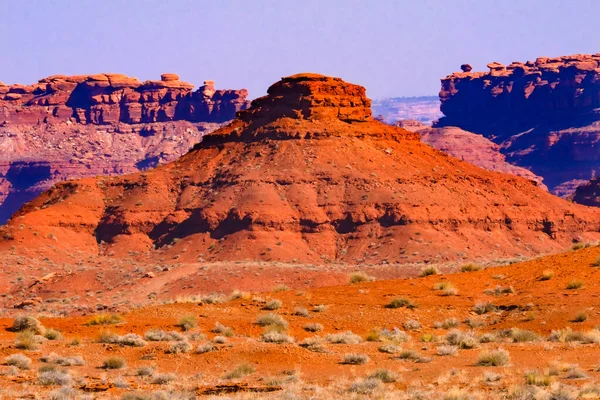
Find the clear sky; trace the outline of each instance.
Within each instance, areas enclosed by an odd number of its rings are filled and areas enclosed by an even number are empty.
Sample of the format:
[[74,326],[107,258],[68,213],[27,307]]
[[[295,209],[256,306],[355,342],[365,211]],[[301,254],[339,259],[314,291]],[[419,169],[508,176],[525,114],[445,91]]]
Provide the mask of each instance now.
[[206,79],[214,79],[218,88],[248,88],[252,98],[264,95],[269,85],[281,77],[299,72],[314,72],[341,77],[348,81],[366,86],[368,95],[373,98],[438,94],[440,78],[458,69],[463,62],[471,63],[476,70],[485,70],[488,62],[524,61],[542,56],[600,52],[598,28],[600,0],[243,0],[0,0],[2,59],[0,66],[0,80],[6,83],[32,83],[43,77],[55,74],[85,74],[103,72],[125,73],[143,80],[158,79],[162,72],[176,72],[184,80],[198,86]]

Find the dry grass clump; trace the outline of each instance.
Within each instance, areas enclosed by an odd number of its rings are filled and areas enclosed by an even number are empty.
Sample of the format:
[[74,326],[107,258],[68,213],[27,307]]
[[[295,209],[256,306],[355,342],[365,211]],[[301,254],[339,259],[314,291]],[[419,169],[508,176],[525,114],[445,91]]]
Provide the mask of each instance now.
[[84,359],[80,356],[67,357],[63,357],[55,353],[50,353],[49,355],[40,357],[40,361],[47,363],[64,366],[81,366],[85,365]]
[[535,333],[531,331],[527,330],[517,329],[519,328],[514,328],[510,330],[510,337],[514,343],[520,343],[535,342],[539,340],[539,336]]
[[554,342],[560,342],[564,343],[575,342],[580,342],[585,344],[600,343],[600,331],[596,329],[586,332],[572,331],[570,327],[565,329],[552,331],[548,338],[549,341]]
[[499,295],[508,294],[513,294],[515,291],[513,287],[512,286],[504,287],[500,285],[499,285],[494,288],[495,289],[486,290],[484,293],[488,295],[501,296]]
[[393,383],[397,381],[398,379],[398,375],[392,371],[391,371],[387,369],[379,369],[371,373],[368,377],[368,379],[376,379],[384,383]]
[[214,351],[218,351],[218,347],[212,343],[211,342],[207,342],[207,343],[202,344],[196,349],[196,353],[198,354],[202,354]]
[[480,315],[495,311],[497,307],[490,302],[482,302],[474,305],[472,309],[476,314]]
[[391,300],[385,307],[390,309],[405,308],[411,309],[416,308],[416,305],[410,300],[406,298],[398,298]]
[[430,266],[425,268],[421,271],[421,272],[419,276],[421,277],[425,277],[434,275],[438,275],[439,273],[438,269],[434,266]]
[[13,366],[21,370],[26,370],[30,369],[32,361],[31,359],[23,354],[17,353],[19,354],[13,354],[5,358],[5,365],[12,366]]
[[362,338],[358,335],[355,334],[351,331],[345,331],[345,332],[333,334],[329,334],[325,336],[325,340],[333,344],[358,344],[362,342]]
[[121,357],[109,357],[103,361],[102,368],[107,369],[121,369],[125,367],[126,365],[125,359]]
[[278,292],[289,291],[290,289],[287,285],[283,284],[277,284],[277,285],[273,287],[272,291],[274,292]]
[[369,378],[364,380],[353,383],[348,389],[349,392],[361,395],[368,395],[372,394],[381,387],[381,380],[374,378]]
[[383,353],[391,354],[395,354],[400,352],[402,349],[402,348],[396,345],[392,344],[386,344],[384,345],[379,347],[378,350],[379,351]]
[[239,379],[243,377],[251,374],[255,372],[255,371],[254,367],[249,364],[240,364],[233,370],[224,375],[224,379]]
[[98,314],[89,319],[85,324],[89,326],[104,325],[111,325],[124,323],[124,319],[120,316],[115,314]]
[[318,304],[320,305],[315,305],[312,310],[312,311],[317,313],[324,312],[328,309],[329,306],[324,304]]
[[460,272],[472,272],[479,271],[483,269],[482,266],[476,264],[470,263],[469,263],[462,266],[461,265]]
[[576,365],[571,365],[566,372],[565,377],[567,379],[584,379],[588,377],[588,375]]
[[179,341],[172,343],[166,351],[166,353],[171,354],[176,354],[187,353],[191,351],[192,349],[192,345],[186,340],[182,341]]
[[458,347],[456,346],[446,345],[442,345],[437,348],[437,354],[440,356],[451,356],[456,355],[458,351]]
[[485,351],[480,354],[477,361],[477,365],[482,366],[503,366],[507,365],[510,361],[510,356],[507,350],[501,349],[496,349],[498,350]]
[[30,331],[37,335],[44,335],[46,329],[44,327],[39,320],[34,317],[30,316],[19,316],[14,319],[13,324],[11,328],[12,331],[17,332]]
[[178,326],[184,331],[188,331],[198,326],[197,318],[193,315],[189,315],[181,318],[178,323]]
[[294,315],[297,316],[306,317],[306,318],[310,317],[310,315],[309,311],[305,308],[297,307],[294,311]]
[[272,311],[279,309],[282,305],[282,304],[281,300],[275,299],[268,301],[263,307],[263,310],[267,310]]
[[411,337],[404,331],[394,326],[391,330],[386,328],[379,331],[379,335],[381,340],[390,341],[390,342],[399,343],[407,342],[411,340]]
[[39,349],[40,345],[46,340],[43,336],[35,334],[34,331],[26,330],[19,333],[16,338],[15,345],[16,348],[24,350],[35,350]]
[[151,366],[141,366],[143,367],[139,367],[136,372],[136,376],[151,376],[153,375],[155,371],[155,367]]
[[221,335],[227,337],[233,337],[234,335],[234,329],[230,327],[224,325],[218,322],[216,322],[214,328],[210,331],[213,333]]
[[255,322],[258,325],[264,327],[269,327],[274,330],[282,331],[288,328],[288,323],[281,315],[273,313],[270,313],[259,316]]
[[160,385],[164,385],[169,383],[175,380],[178,377],[174,374],[170,373],[162,373],[154,376],[151,382],[154,384]]
[[452,329],[446,336],[446,341],[449,345],[456,346],[461,349],[471,349],[479,346],[479,340],[474,333],[470,332],[463,332],[457,329]]
[[525,381],[527,385],[546,387],[550,386],[552,382],[552,377],[543,374],[538,371],[531,371],[526,373],[525,377]]
[[101,343],[116,344],[122,346],[139,347],[143,347],[147,345],[147,342],[140,336],[136,334],[132,333],[126,334],[122,336],[106,331],[100,333],[99,342]]
[[550,280],[554,276],[554,272],[551,270],[544,270],[540,278],[541,281],[546,281]]
[[398,356],[394,357],[402,360],[408,360],[416,362],[426,362],[430,361],[429,359],[425,358],[419,353],[417,351],[413,350],[406,349],[401,351]]
[[355,284],[365,282],[371,282],[375,280],[375,278],[363,272],[357,271],[359,272],[354,272],[349,275],[349,283],[351,284]]
[[44,335],[43,335],[46,339],[51,340],[60,340],[62,337],[60,331],[53,329],[47,329]]
[[370,359],[367,355],[363,354],[355,353],[348,353],[343,356],[342,364],[359,365],[363,365],[370,361]]
[[318,332],[323,330],[323,325],[319,323],[311,323],[304,325],[303,329],[308,332]]
[[186,339],[184,335],[178,332],[174,331],[166,332],[162,330],[156,329],[147,331],[144,335],[144,338],[149,341],[180,341]]
[[575,317],[570,321],[576,323],[580,323],[585,322],[588,318],[588,314],[585,312],[580,312],[575,315]]
[[47,386],[53,385],[64,386],[71,384],[72,379],[71,375],[67,371],[51,370],[48,371],[44,371],[39,374],[38,378],[38,382],[40,385]]
[[403,328],[407,330],[417,330],[421,329],[421,325],[419,321],[415,320],[408,320],[403,323]]
[[288,343],[292,343],[294,342],[294,338],[284,333],[273,331],[272,331],[264,333],[261,337],[262,341],[269,343],[283,344]]
[[569,282],[568,282],[565,288],[568,290],[574,290],[582,288],[584,284],[582,281],[578,280],[573,280]]
[[439,322],[434,322],[434,328],[439,329],[445,329],[456,328],[460,323],[460,321],[456,318],[448,318],[443,321]]
[[312,336],[314,337],[306,338],[299,343],[299,346],[313,352],[322,353],[326,352],[326,349],[323,340],[320,336]]

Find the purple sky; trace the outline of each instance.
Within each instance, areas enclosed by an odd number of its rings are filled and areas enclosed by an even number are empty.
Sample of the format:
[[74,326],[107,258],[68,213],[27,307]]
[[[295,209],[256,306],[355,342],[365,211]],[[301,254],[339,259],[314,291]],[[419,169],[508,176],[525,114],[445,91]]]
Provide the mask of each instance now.
[[176,72],[186,81],[198,86],[206,79],[214,79],[218,88],[248,88],[252,97],[263,95],[268,86],[283,76],[306,71],[338,76],[348,81],[366,86],[371,98],[438,94],[440,77],[459,69],[460,64],[468,62],[481,71],[489,61],[511,62],[567,54],[600,52],[597,28],[600,5],[599,0],[371,0],[367,1],[339,0],[210,0],[6,0],[0,2],[2,49],[0,80],[6,83],[32,83],[48,75],[117,72],[137,77],[142,80],[157,79],[162,72]]

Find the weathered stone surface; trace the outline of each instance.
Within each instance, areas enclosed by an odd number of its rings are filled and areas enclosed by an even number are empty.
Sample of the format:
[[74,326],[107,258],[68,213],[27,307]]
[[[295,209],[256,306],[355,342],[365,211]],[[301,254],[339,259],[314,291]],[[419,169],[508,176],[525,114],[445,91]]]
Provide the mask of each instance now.
[[569,195],[580,180],[589,180],[600,167],[600,115],[597,111],[600,107],[600,55],[577,54],[555,58],[541,57],[533,61],[512,63],[506,67],[496,62],[488,64],[490,72],[461,72],[452,74],[443,79],[440,93],[441,109],[445,116],[438,121],[437,126],[455,126],[471,132],[482,134],[499,145],[509,162],[529,169],[535,174],[543,177],[545,183],[554,194]]
[[594,178],[585,184],[580,186],[576,188],[575,192],[572,197],[572,200],[577,203],[590,206],[600,207],[600,178]]

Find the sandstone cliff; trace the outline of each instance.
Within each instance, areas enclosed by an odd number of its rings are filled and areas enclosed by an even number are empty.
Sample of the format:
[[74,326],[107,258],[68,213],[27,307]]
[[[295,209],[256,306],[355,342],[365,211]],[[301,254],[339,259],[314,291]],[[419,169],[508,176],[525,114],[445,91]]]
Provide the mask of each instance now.
[[580,204],[591,206],[600,207],[600,178],[594,178],[588,182],[576,188],[575,192],[573,195],[573,201]]
[[31,256],[55,258],[65,254],[146,260],[176,259],[185,262],[252,259],[267,261],[362,264],[375,263],[438,262],[479,258],[492,259],[537,254],[570,247],[573,241],[600,239],[600,210],[569,203],[546,192],[527,179],[488,171],[448,156],[420,142],[418,134],[373,120],[364,88],[335,78],[312,74],[300,74],[282,79],[269,88],[267,96],[257,99],[230,124],[210,134],[179,160],[142,173],[114,177],[90,178],[58,184],[22,208],[0,232],[0,250]]
[[208,81],[195,92],[192,85],[180,81],[176,74],[163,74],[160,81],[140,82],[136,79],[116,74],[101,74],[87,76],[52,76],[30,86],[0,84],[0,224],[4,223],[21,205],[59,181],[90,176],[132,173],[176,159],[201,140],[202,135],[219,127],[222,122],[233,119],[237,111],[247,108],[247,90],[215,90],[213,81]]
[[600,167],[600,115],[597,111],[600,106],[600,54],[588,55],[576,55],[553,58],[543,57],[527,62],[514,62],[507,66],[496,62],[488,64],[489,72],[474,72],[465,67],[463,72],[454,73],[443,79],[440,93],[441,109],[445,116],[438,122],[438,126],[456,126],[469,131],[482,134],[500,145],[509,162],[526,168],[539,175],[554,193],[565,195],[572,193],[578,182],[589,180]]

